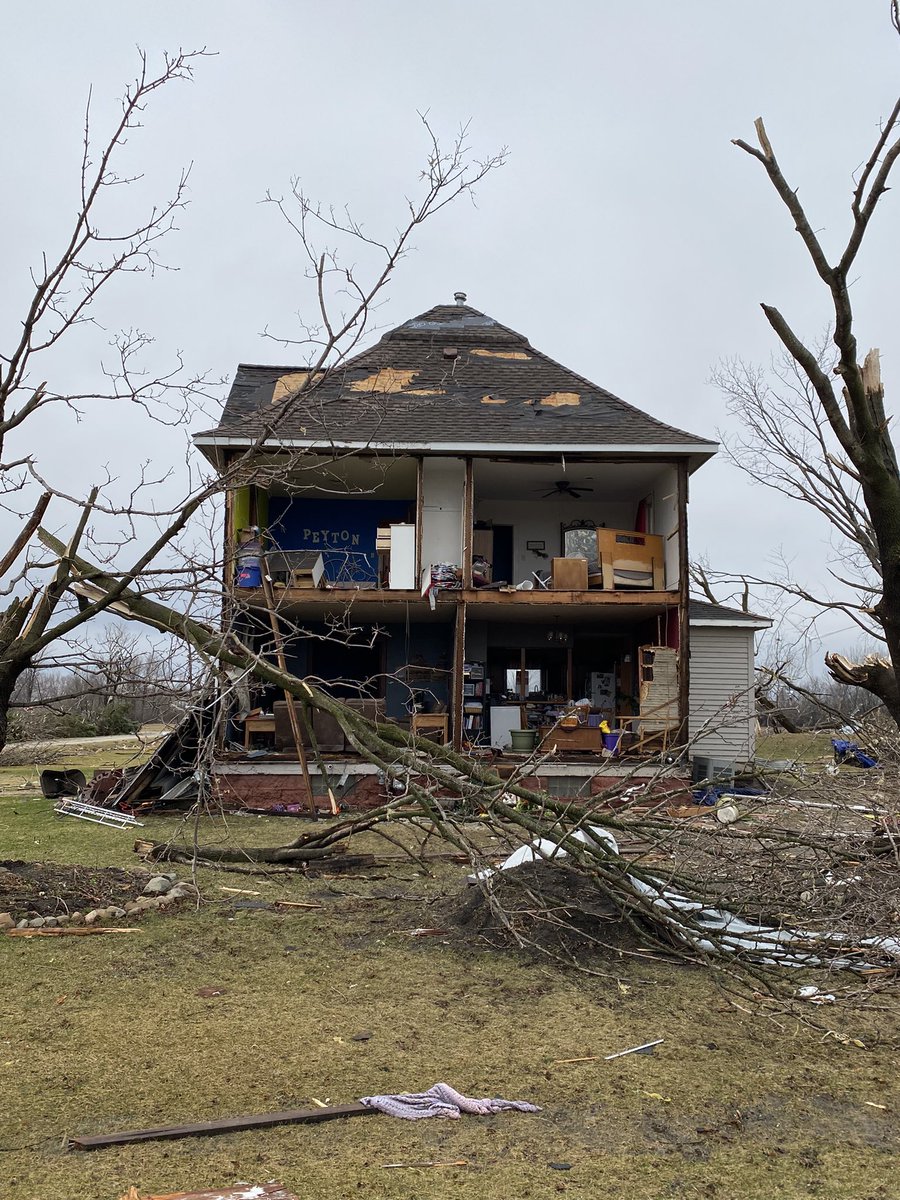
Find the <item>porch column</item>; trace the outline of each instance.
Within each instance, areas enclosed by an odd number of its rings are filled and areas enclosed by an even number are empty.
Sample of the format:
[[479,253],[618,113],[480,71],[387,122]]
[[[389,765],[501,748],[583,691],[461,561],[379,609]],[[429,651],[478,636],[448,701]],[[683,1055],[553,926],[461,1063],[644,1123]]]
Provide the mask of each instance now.
[[424,459],[420,455],[416,460],[416,508],[415,513],[416,535],[415,566],[415,577],[417,590],[421,585],[421,580],[423,568],[423,558],[422,554],[423,542],[424,479]]
[[688,562],[688,520],[687,515],[689,479],[687,460],[681,460],[678,464],[678,523],[679,577],[679,637],[678,668],[679,744],[685,744],[688,739],[690,667],[689,597],[690,592]]
[[463,516],[463,559],[462,566],[463,576],[462,583],[464,589],[471,589],[473,585],[473,537],[474,515],[474,481],[473,461],[471,457],[465,459],[465,474]]
[[466,603],[461,598],[457,604],[454,635],[453,669],[451,680],[450,710],[451,714],[453,748],[457,751],[461,750],[463,731],[463,705],[466,615]]

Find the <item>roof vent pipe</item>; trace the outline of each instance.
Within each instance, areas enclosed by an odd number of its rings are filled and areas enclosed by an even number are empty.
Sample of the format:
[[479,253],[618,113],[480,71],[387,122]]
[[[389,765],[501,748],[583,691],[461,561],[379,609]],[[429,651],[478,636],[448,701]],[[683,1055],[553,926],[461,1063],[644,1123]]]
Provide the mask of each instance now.
[[462,306],[466,304],[467,296],[466,292],[459,291],[454,293],[454,299],[457,305]]

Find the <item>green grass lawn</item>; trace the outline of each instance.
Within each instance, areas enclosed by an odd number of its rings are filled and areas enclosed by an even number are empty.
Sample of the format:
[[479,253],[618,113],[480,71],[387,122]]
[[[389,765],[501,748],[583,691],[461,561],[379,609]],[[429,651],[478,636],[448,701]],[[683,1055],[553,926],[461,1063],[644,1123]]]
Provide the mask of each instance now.
[[[404,930],[433,924],[446,895],[463,889],[464,866],[441,862],[430,876],[405,859],[361,875],[269,878],[201,871],[202,904],[143,919],[133,936],[0,940],[0,1196],[5,1200],[116,1200],[131,1184],[151,1194],[278,1178],[305,1200],[371,1195],[399,1200],[513,1200],[548,1197],[685,1198],[894,1198],[899,1100],[894,1051],[884,1044],[898,1033],[889,1010],[811,1009],[823,1027],[806,1027],[739,993],[726,993],[706,971],[615,956],[601,963],[606,978],[592,978],[521,953],[503,953],[456,937],[411,939]],[[410,1123],[380,1116],[85,1153],[64,1153],[65,1136],[350,1100],[372,1092],[420,1090],[442,1079],[470,1094],[528,1099],[542,1106],[542,1113]],[[0,798],[0,857],[132,867],[134,834],[54,817],[48,800]],[[277,844],[297,833],[296,819],[236,817],[201,828],[203,839]],[[283,913],[236,908],[229,887],[256,891],[262,899],[317,900],[323,908]],[[567,1064],[555,1060],[605,1054],[661,1036],[665,1041],[652,1056]],[[177,818],[149,818],[140,835],[156,839],[180,834]],[[465,1168],[384,1170],[385,1163],[461,1160]],[[211,985],[223,994],[204,1000],[197,990]]]
[[756,759],[783,760],[794,761],[805,764],[831,760],[833,756],[831,740],[833,735],[829,732],[811,731],[795,733],[764,733],[757,738]]

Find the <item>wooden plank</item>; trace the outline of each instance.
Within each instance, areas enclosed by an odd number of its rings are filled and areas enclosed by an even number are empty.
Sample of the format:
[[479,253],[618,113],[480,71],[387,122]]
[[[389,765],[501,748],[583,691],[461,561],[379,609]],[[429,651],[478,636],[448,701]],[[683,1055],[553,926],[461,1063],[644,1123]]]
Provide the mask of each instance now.
[[370,1115],[379,1111],[356,1102],[345,1105],[288,1110],[220,1119],[192,1124],[162,1126],[89,1136],[74,1136],[69,1139],[69,1149],[90,1150],[154,1140],[173,1140],[190,1137],[215,1135],[264,1128],[282,1124],[313,1123],[360,1115]]
[[93,925],[90,926],[69,926],[46,928],[7,929],[6,936],[31,938],[35,937],[80,936],[106,934],[128,934],[142,932],[138,927],[101,927]]
[[554,589],[504,592],[495,590],[474,589],[465,591],[447,592],[442,594],[479,605],[502,605],[507,604],[526,605],[536,607],[574,604],[595,607],[605,607],[634,606],[658,609],[677,604],[680,594],[677,589],[661,591],[621,591]]
[[[680,595],[679,589],[657,591],[589,590],[546,590],[534,588],[534,590],[505,592],[483,589],[442,590],[437,597],[440,607],[461,602],[499,605],[510,604],[539,606],[544,605],[575,604],[595,607],[638,606],[658,609],[678,604]],[[279,590],[278,610],[284,611],[293,603],[308,603],[322,609],[366,603],[405,605],[421,601],[418,607],[427,610],[428,606],[418,590],[404,590],[336,588],[324,590],[285,588]],[[242,589],[240,600],[251,607],[266,610],[264,593],[261,589]]]

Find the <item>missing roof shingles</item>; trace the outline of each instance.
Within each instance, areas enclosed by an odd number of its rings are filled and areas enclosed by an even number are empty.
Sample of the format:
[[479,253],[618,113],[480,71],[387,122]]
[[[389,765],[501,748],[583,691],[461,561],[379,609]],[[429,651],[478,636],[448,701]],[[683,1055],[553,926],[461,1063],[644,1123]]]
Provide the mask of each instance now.
[[[293,395],[306,385],[310,375],[310,371],[302,371],[283,375],[278,378],[274,385],[271,401],[273,403],[279,403],[288,397]],[[313,382],[317,382],[323,377],[320,371]]]
[[526,361],[530,360],[531,356],[523,351],[501,350],[493,350],[482,348],[476,348],[469,351],[472,356],[518,361]]
[[542,406],[549,407],[558,407],[577,406],[581,404],[581,398],[579,393],[569,392],[554,392],[542,398],[539,402]]
[[389,367],[385,367],[366,377],[352,382],[348,386],[350,391],[362,392],[395,393],[406,390],[419,372],[412,369],[400,369]]

